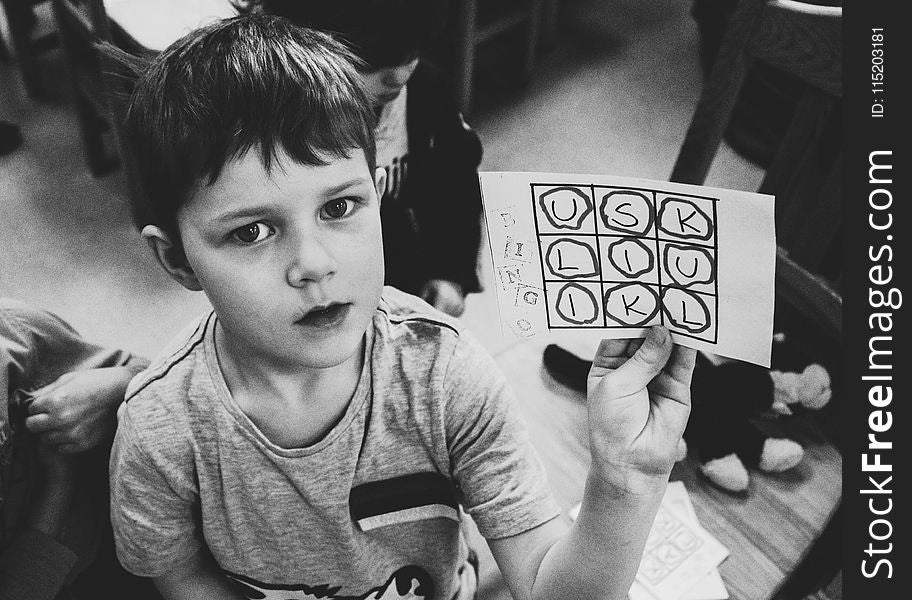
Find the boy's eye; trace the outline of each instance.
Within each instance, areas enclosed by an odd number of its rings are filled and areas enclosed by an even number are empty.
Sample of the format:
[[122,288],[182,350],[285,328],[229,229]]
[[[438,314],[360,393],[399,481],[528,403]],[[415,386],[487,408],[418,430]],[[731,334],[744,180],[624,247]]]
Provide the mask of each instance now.
[[353,202],[352,200],[345,198],[332,200],[323,205],[321,212],[325,218],[334,219],[339,219],[345,216],[350,212]]
[[231,232],[232,237],[243,243],[248,244],[254,243],[267,238],[272,232],[271,228],[265,224],[260,222],[248,224],[238,228]]

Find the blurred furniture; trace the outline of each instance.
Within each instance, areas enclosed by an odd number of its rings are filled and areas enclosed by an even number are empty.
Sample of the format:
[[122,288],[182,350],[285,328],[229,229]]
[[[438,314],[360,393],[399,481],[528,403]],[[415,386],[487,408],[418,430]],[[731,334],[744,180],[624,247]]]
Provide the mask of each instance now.
[[136,47],[157,52],[162,50],[191,30],[215,20],[237,15],[237,11],[230,0],[105,0],[104,2],[109,18],[120,34]]
[[[39,99],[45,95],[45,91],[38,68],[38,56],[59,45],[56,31],[41,32],[34,11],[39,5],[46,4],[49,0],[0,0],[8,26],[11,48],[18,64],[23,84],[28,95],[32,98]],[[0,60],[10,58],[2,40],[0,40]]]
[[477,49],[480,45],[505,34],[520,32],[521,43],[519,72],[523,79],[529,79],[535,64],[536,51],[540,40],[540,31],[545,0],[499,0],[495,2],[480,2],[476,0],[452,0],[450,14],[453,21],[454,64],[453,73],[458,102],[463,112],[468,112],[471,107],[475,72]]
[[121,166],[125,167],[130,194],[136,193],[132,168],[120,145],[118,111],[123,107],[113,105],[112,101],[119,99],[129,90],[119,88],[118,66],[95,48],[97,43],[106,41],[134,55],[158,52],[190,30],[213,19],[236,14],[234,7],[226,0],[51,0],[56,21],[70,75],[74,102],[88,167],[93,176],[102,176]]
[[[676,182],[702,184],[716,155],[750,65],[757,60],[800,80],[805,88],[784,136],[767,170],[759,191],[774,195],[778,252],[776,268],[777,313],[789,313],[796,327],[802,328],[816,350],[837,358],[841,342],[840,265],[832,263],[842,227],[842,143],[840,126],[842,45],[842,8],[785,0],[740,0],[727,23],[719,53],[709,74],[670,178]],[[748,494],[776,500],[771,502],[737,502],[716,496],[711,502],[714,514],[707,518],[726,521],[731,533],[707,527],[725,543],[733,543],[733,535],[742,535],[755,556],[740,574],[722,569],[727,585],[750,574],[761,580],[765,560],[771,573],[779,572],[781,580],[775,589],[754,582],[733,597],[795,599],[817,592],[837,571],[841,562],[840,531],[840,457],[835,431],[822,432],[812,418],[807,420],[809,440],[791,434],[810,449],[803,468],[815,470],[785,488],[775,480],[760,481]],[[792,533],[778,532],[779,523],[788,523]],[[831,375],[839,374],[838,364],[829,364]],[[839,401],[837,388],[831,406]],[[734,551],[728,562],[738,561]]]
[[550,48],[555,44],[559,5],[559,0],[544,0],[542,11],[541,34],[541,43],[543,48]]
[[[238,15],[230,0],[103,0],[110,34],[109,41],[133,55],[153,55],[162,51],[185,34],[198,27],[219,19]],[[122,145],[120,155],[126,174],[128,193],[134,198],[143,193],[139,188],[134,160]],[[119,127],[123,105],[111,107],[116,131]],[[124,100],[129,90],[116,90],[114,96]],[[117,76],[106,78],[106,86],[117,85]],[[114,65],[109,65],[108,71],[114,71]]]
[[95,43],[113,40],[103,0],[52,0],[53,11],[61,41],[70,78],[72,96],[88,168],[93,176],[98,177],[108,174],[120,166],[117,135],[110,107],[110,96],[103,73],[107,64],[104,57],[97,51]]

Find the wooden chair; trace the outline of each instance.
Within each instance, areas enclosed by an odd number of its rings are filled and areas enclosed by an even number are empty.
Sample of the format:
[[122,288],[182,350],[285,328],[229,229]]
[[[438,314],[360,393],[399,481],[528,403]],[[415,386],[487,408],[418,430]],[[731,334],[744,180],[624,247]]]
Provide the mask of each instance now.
[[[104,60],[96,49],[95,43],[111,40],[111,30],[103,0],[52,0],[53,11],[60,36],[69,73],[73,100],[88,167],[93,176],[98,177],[108,174],[118,168],[120,164],[116,134],[108,105],[108,94],[103,76]],[[113,136],[113,143],[107,140]]]
[[[31,98],[38,99],[45,97],[46,91],[39,73],[38,56],[58,46],[58,37],[56,31],[40,32],[34,10],[38,5],[45,4],[48,0],[0,0],[8,26],[11,48],[16,58],[23,84],[27,93]],[[0,38],[0,59],[6,60],[10,56]]]
[[[838,126],[841,103],[841,8],[787,0],[740,0],[726,27],[721,49],[706,82],[670,178],[675,182],[703,184],[723,137],[749,67],[759,60],[804,82],[806,89],[787,131],[765,175],[759,191],[776,196],[775,214],[778,248],[776,269],[777,313],[786,312],[817,339],[815,348],[834,350],[837,361],[842,337],[841,320],[840,269],[827,262],[838,245],[842,222],[841,131]],[[786,577],[772,596],[778,600],[801,598],[815,592],[837,572],[841,561],[839,493],[833,493],[832,486],[823,491],[815,490],[813,478],[798,483],[803,487],[795,502],[821,502],[814,510],[831,509],[828,517],[822,524],[803,523],[815,536],[796,567],[785,570]],[[841,457],[831,432],[815,438],[815,451],[821,469],[834,462],[841,464]],[[763,513],[748,515],[746,523],[781,518],[774,503]],[[717,502],[717,510],[737,513],[740,507]],[[838,402],[838,387],[834,387],[833,404]],[[830,372],[838,376],[838,363]]]
[[519,70],[524,79],[530,78],[535,64],[536,52],[540,39],[540,30],[544,5],[544,0],[514,0],[485,3],[485,9],[479,10],[480,1],[476,0],[456,0],[451,3],[451,13],[454,19],[454,28],[453,41],[455,45],[453,70],[458,103],[464,113],[469,111],[472,101],[477,47],[486,42],[507,32],[522,28],[523,34],[522,62]]

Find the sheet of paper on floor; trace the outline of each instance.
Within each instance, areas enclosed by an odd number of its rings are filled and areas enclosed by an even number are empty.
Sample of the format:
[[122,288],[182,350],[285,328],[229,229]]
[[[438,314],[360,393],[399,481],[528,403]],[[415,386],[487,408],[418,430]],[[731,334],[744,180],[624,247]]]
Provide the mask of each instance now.
[[[717,567],[728,554],[728,550],[700,526],[683,482],[670,482],[667,489],[648,540],[643,562],[628,596],[629,600],[726,600],[729,596]],[[581,507],[578,503],[567,512],[571,519],[575,519]]]

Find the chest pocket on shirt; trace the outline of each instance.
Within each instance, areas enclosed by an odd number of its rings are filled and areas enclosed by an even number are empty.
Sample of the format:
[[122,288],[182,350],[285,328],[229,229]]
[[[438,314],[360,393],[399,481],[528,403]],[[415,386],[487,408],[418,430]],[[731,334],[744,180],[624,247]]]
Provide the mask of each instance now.
[[459,522],[459,513],[456,489],[451,480],[437,472],[422,472],[361,484],[351,490],[349,500],[350,514],[363,532],[390,525],[434,518],[446,518]]

